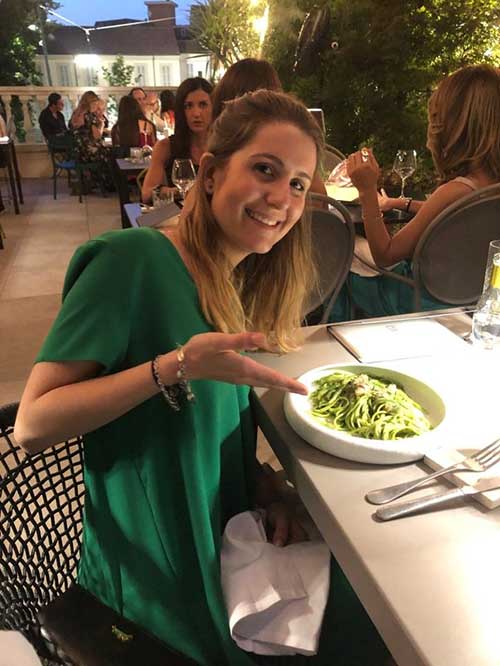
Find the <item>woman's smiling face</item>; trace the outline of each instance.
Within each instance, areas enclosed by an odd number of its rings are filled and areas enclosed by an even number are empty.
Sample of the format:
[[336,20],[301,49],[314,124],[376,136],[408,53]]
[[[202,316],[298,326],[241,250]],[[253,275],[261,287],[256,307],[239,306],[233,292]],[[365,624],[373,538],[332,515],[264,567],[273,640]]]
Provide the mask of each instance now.
[[316,168],[317,150],[313,140],[295,125],[283,122],[272,122],[260,128],[251,141],[233,155],[223,167],[215,169],[204,181],[206,191],[212,194],[211,207],[223,235],[223,247],[229,261],[234,266],[251,253],[267,253],[293,226],[300,218],[304,209],[306,196]]

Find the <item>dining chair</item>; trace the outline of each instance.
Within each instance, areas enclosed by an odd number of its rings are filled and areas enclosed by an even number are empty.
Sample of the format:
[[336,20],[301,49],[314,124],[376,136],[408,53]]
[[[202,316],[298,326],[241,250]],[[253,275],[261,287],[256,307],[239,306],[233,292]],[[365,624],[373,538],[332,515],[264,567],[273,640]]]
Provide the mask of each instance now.
[[500,239],[500,184],[495,184],[476,191],[451,204],[438,215],[424,231],[418,242],[413,255],[412,264],[413,278],[402,276],[362,260],[363,263],[392,279],[406,283],[414,290],[414,312],[421,311],[422,294],[425,290],[432,298],[445,304],[456,305],[467,305],[476,303],[482,292],[485,268],[490,240]]
[[311,215],[313,255],[318,277],[317,283],[307,305],[304,324],[309,325],[327,322],[330,313],[349,272],[352,261],[354,248],[354,227],[348,210],[339,202],[326,196],[317,194],[311,194],[309,211]]
[[0,407],[0,630],[21,631],[47,666],[128,666],[140,664],[151,666],[195,666],[193,661],[175,652],[163,643],[98,600],[76,583],[81,544],[85,493],[84,484],[84,451],[81,437],[77,437],[32,455],[26,454],[14,440],[13,428],[19,404],[13,403]]
[[339,150],[331,145],[325,144],[324,152],[323,157],[323,167],[326,174],[330,174],[333,169],[341,162],[346,159],[346,156]]
[[70,132],[63,135],[57,135],[49,138],[48,146],[53,168],[52,178],[53,180],[53,198],[57,199],[57,177],[63,171],[67,172],[68,186],[71,186],[71,173],[74,172],[77,177],[79,203],[82,203],[82,196],[84,192],[84,178],[86,173],[93,174],[100,187],[101,193],[105,198],[106,195],[104,181],[103,166],[101,162],[82,162],[78,161],[77,149],[74,137]]

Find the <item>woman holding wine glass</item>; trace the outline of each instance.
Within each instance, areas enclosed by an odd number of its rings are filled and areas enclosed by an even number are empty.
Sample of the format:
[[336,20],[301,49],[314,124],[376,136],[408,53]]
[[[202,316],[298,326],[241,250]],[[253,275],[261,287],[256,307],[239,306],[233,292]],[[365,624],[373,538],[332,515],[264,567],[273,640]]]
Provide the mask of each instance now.
[[[421,235],[438,214],[454,202],[478,189],[500,182],[500,71],[489,65],[467,66],[444,78],[429,100],[427,146],[431,153],[441,183],[425,202],[417,202],[411,199],[387,197],[382,190],[382,197],[376,192],[380,169],[371,150],[364,149],[349,156],[347,164],[348,173],[359,192],[364,227],[370,251],[376,264],[383,267],[391,267],[392,271],[411,277],[411,258]],[[364,277],[351,273],[349,277],[351,294],[356,305],[368,316],[399,314],[412,311],[413,290],[407,285],[384,276]],[[417,214],[392,238],[386,228],[381,211],[395,207]],[[423,309],[436,309],[444,305],[424,294]],[[332,320],[337,321],[347,317],[340,301],[332,314]]]
[[176,160],[191,160],[196,173],[202,155],[206,149],[208,134],[212,119],[212,108],[210,96],[212,89],[211,83],[200,77],[187,78],[179,87],[176,95],[175,106],[175,134],[158,142],[153,150],[152,159],[142,189],[142,201],[151,202],[153,189],[166,183],[166,188],[172,191],[178,191],[172,179],[172,169]]

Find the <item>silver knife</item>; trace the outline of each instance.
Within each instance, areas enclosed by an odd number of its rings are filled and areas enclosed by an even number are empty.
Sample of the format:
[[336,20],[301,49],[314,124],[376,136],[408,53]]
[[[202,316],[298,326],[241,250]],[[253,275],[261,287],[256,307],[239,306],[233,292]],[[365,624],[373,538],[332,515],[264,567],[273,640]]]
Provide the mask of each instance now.
[[444,492],[426,496],[419,499],[397,503],[391,506],[380,508],[375,512],[375,516],[381,520],[386,521],[405,516],[415,514],[427,509],[437,507],[448,503],[458,498],[471,496],[486,491],[496,489],[500,489],[500,477],[491,477],[480,479],[475,485],[467,485]]

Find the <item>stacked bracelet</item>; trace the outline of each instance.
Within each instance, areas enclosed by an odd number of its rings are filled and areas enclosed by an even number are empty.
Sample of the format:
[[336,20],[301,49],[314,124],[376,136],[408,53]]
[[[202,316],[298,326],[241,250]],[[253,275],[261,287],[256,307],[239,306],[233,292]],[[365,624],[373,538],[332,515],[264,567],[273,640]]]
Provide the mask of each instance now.
[[183,347],[181,345],[177,345],[177,353],[178,369],[176,375],[179,380],[179,386],[182,391],[186,396],[187,400],[191,402],[195,400],[195,396],[192,390],[190,383],[187,378],[185,364],[185,359]]
[[158,355],[152,360],[151,367],[153,378],[168,405],[175,411],[180,411],[179,396],[179,390],[177,386],[166,386],[161,379],[159,372],[159,360],[162,355]]
[[156,384],[160,390],[166,402],[175,411],[180,411],[180,406],[179,399],[181,394],[185,395],[187,400],[191,402],[195,400],[195,396],[192,390],[190,383],[187,378],[186,372],[184,351],[182,346],[178,345],[176,356],[178,364],[178,368],[176,374],[178,380],[177,384],[170,386],[165,385],[160,376],[159,369],[159,360],[161,355],[156,356],[151,363],[152,376]]

